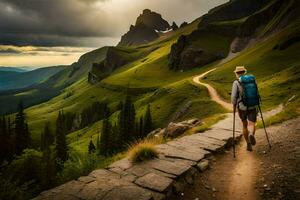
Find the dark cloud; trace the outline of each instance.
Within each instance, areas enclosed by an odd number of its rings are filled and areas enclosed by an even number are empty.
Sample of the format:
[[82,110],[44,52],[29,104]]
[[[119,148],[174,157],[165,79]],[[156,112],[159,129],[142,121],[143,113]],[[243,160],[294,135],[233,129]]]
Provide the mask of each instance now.
[[99,40],[106,40],[109,45],[123,34],[135,20],[144,8],[150,8],[159,12],[170,21],[174,20],[181,21],[190,20],[200,16],[210,8],[218,4],[225,2],[227,0],[171,0],[97,0],[0,0],[0,44],[23,46],[26,45],[49,46],[98,46],[105,42]]

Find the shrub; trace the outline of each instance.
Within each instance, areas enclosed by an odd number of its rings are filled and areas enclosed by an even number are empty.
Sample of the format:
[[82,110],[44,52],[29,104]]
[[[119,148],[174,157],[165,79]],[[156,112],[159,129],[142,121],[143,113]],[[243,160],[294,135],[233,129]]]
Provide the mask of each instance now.
[[129,150],[129,157],[132,162],[139,162],[155,158],[156,157],[158,157],[158,153],[156,149],[155,148],[155,143],[150,141],[141,141],[134,145],[133,144]]

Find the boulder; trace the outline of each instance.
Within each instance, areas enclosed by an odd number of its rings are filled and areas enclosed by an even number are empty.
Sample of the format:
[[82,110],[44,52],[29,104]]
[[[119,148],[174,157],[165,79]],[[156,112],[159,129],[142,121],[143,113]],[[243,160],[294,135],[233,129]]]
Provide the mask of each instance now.
[[165,131],[164,136],[168,137],[173,138],[177,137],[181,135],[187,130],[189,129],[189,126],[188,126],[181,124],[171,122],[168,126]]
[[151,132],[147,135],[148,138],[159,137],[163,136],[164,137],[168,137],[173,138],[177,137],[181,135],[187,130],[199,125],[200,124],[202,123],[200,119],[195,118],[193,119],[192,119],[176,123],[172,122],[164,129],[159,128]]
[[151,138],[163,136],[165,129],[157,128],[159,129],[156,129],[151,132],[147,135],[147,138]]
[[200,172],[204,172],[209,166],[209,161],[205,159],[201,160],[197,165],[197,169],[198,168]]

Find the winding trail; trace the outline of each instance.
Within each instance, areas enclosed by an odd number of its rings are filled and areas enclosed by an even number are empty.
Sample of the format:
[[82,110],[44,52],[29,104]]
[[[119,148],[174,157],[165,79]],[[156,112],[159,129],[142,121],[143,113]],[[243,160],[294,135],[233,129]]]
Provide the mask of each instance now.
[[[186,195],[185,196],[177,198],[186,200],[191,199],[196,199],[200,197],[204,199],[212,199],[245,200],[254,200],[261,199],[259,192],[256,185],[258,178],[260,162],[261,162],[254,147],[254,152],[250,152],[246,151],[246,144],[243,138],[237,149],[237,157],[233,160],[231,153],[225,156],[223,155],[218,155],[216,164],[214,164],[213,169],[206,173],[196,181],[195,185],[185,191]],[[196,84],[204,85],[208,90],[211,99],[229,111],[232,111],[232,105],[220,97],[215,88],[208,84],[201,82],[201,79],[216,69],[216,67],[200,75],[194,77],[193,80]],[[212,128],[216,128],[222,130],[232,130],[232,114],[228,113],[227,118],[214,125]],[[265,113],[265,118],[267,118],[277,114],[283,110],[283,106],[281,103],[277,108]],[[260,144],[265,142],[264,133],[262,130],[258,130],[257,135]],[[236,117],[236,130],[241,132],[242,126],[238,117]],[[213,192],[206,188],[217,188]]]
[[220,105],[224,108],[229,111],[232,111],[232,104],[227,102],[223,99],[220,97],[215,88],[214,88],[210,85],[206,83],[201,82],[200,80],[208,74],[216,70],[216,68],[214,68],[200,75],[198,75],[193,78],[193,82],[196,82],[194,83],[199,84],[205,86],[208,90],[210,96],[212,100],[219,104]]

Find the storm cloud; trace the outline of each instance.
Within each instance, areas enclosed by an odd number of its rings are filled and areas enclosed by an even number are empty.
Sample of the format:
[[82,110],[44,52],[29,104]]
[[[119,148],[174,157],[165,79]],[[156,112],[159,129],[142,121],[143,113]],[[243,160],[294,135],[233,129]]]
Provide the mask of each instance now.
[[109,45],[116,44],[121,35],[127,31],[130,24],[134,23],[137,16],[141,13],[144,8],[149,8],[160,13],[170,22],[175,21],[178,23],[185,21],[190,21],[204,14],[211,8],[222,3],[226,2],[226,0],[171,0],[108,0],[0,0],[0,44],[22,46],[30,45],[37,46],[81,46],[94,47],[107,44]]

